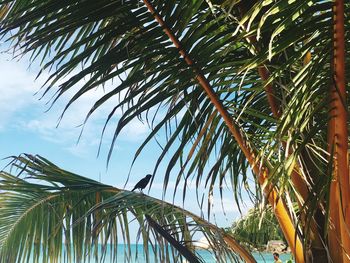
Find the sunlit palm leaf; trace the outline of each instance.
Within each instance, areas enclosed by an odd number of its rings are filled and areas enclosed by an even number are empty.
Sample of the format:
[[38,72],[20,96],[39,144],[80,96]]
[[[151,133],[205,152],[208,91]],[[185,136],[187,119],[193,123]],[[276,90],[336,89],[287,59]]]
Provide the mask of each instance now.
[[[12,160],[12,169],[17,167],[21,176],[14,176],[6,172],[1,172],[0,188],[1,192],[0,245],[0,254],[1,261],[12,262],[33,260],[35,262],[68,262],[72,260],[76,262],[85,262],[92,257],[97,261],[102,260],[106,255],[108,245],[112,261],[116,255],[118,242],[124,242],[129,246],[131,241],[129,230],[129,224],[138,224],[146,258],[150,259],[152,253],[161,262],[167,261],[167,258],[172,257],[180,262],[182,257],[167,241],[161,239],[156,231],[146,223],[146,215],[152,216],[152,221],[167,228],[173,238],[189,247],[196,239],[199,233],[206,236],[215,252],[213,256],[220,262],[239,259],[228,247],[224,239],[228,237],[223,231],[191,213],[178,207],[142,194],[118,189],[66,171],[61,169],[40,156],[23,155]],[[128,248],[125,253],[130,260],[133,256]],[[192,250],[198,257],[197,250]]]
[[[154,22],[154,18],[144,7],[142,3],[137,1],[119,2],[104,1],[97,3],[86,1],[60,3],[54,2],[27,4],[23,2],[12,2],[12,7],[3,22],[3,34],[8,35],[9,30],[16,28],[21,29],[9,38],[22,47],[21,52],[41,53],[43,61],[50,60],[43,68],[56,68],[48,82],[45,94],[58,80],[63,78],[82,63],[85,65],[84,70],[76,74],[60,86],[54,96],[54,101],[88,75],[89,80],[72,98],[67,107],[81,96],[98,85],[118,76],[123,80],[116,88],[110,91],[93,106],[88,116],[106,101],[122,93],[126,94],[117,107],[127,107],[115,132],[116,137],[122,128],[135,118],[155,107],[168,104],[169,114],[157,118],[163,120],[158,128],[162,128],[183,111],[187,112],[166,146],[165,150],[177,143],[176,137],[181,134],[184,143],[190,139],[195,138],[201,122],[211,115],[214,110],[208,99],[195,85],[193,70],[180,59],[176,49],[166,37],[158,24]],[[199,1],[189,6],[183,2],[165,4],[159,3],[155,6],[159,13],[171,27],[172,31],[178,36],[197,64],[201,68],[222,98],[234,98],[240,111],[239,103],[246,98],[246,94],[232,96],[225,90],[241,82],[235,74],[245,62],[247,51],[242,43],[238,42],[233,45],[235,39],[231,36],[236,26],[225,23],[227,16],[220,12],[214,16],[205,3]],[[199,180],[207,163],[207,157],[224,143],[228,149],[238,149],[232,155],[241,156],[239,149],[228,133],[223,133],[220,140],[215,140],[225,128],[220,120],[211,129],[209,136],[203,137],[203,146],[208,145],[209,152],[199,155],[191,167],[197,166]],[[219,171],[232,171],[227,168],[233,165],[226,156],[228,151],[224,151],[221,158],[212,168],[213,174]],[[183,154],[180,145],[168,169],[169,173]],[[237,157],[241,160],[235,174],[246,170],[247,164],[243,158]],[[207,181],[213,184],[216,180],[209,174]],[[55,55],[50,58],[48,50],[56,50]],[[198,98],[195,103],[190,102],[193,97]],[[107,121],[113,117],[115,110],[113,110]],[[259,128],[262,118],[256,120]],[[192,173],[194,169],[190,168],[188,172]],[[257,74],[251,73],[254,79]],[[159,131],[156,128],[152,135]],[[180,15],[181,22],[177,22]],[[194,115],[198,116],[192,121]],[[118,15],[113,15],[111,10]]]

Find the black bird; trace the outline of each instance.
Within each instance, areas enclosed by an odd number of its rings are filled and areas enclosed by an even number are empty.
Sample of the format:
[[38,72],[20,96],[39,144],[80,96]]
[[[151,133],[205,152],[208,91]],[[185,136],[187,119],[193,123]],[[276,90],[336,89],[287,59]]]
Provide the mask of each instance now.
[[133,192],[136,189],[140,189],[142,193],[142,190],[146,187],[150,180],[152,176],[151,174],[147,174],[144,178],[139,181],[132,190]]

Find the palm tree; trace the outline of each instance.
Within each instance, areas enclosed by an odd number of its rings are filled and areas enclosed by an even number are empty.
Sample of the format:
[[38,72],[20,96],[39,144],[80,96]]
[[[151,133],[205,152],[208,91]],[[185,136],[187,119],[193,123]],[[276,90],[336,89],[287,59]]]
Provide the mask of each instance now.
[[[125,109],[115,130],[108,159],[111,155],[118,134],[133,118],[141,118],[148,122],[152,131],[136,153],[135,159],[147,143],[164,129],[168,138],[155,166],[155,172],[167,152],[173,153],[164,178],[165,190],[171,174],[176,172],[177,187],[194,175],[198,184],[204,180],[211,196],[214,184],[221,186],[229,180],[238,203],[242,194],[242,185],[249,189],[249,179],[254,178],[257,202],[267,200],[271,206],[297,262],[350,262],[349,210],[350,190],[348,165],[347,96],[346,68],[349,64],[349,51],[344,48],[349,41],[350,3],[339,0],[312,0],[272,1],[268,0],[222,1],[112,1],[59,1],[51,0],[45,1],[3,0],[1,4],[0,14],[1,24],[0,34],[9,40],[17,55],[29,53],[32,59],[41,60],[43,70],[48,70],[52,73],[44,87],[44,96],[54,89],[53,102],[77,86],[78,81],[88,80],[76,91],[63,111],[84,94],[114,79],[120,80],[93,105],[86,117],[86,122],[98,107],[119,96],[119,102],[106,118],[106,127],[119,108]],[[84,69],[75,71],[81,64]],[[216,161],[209,162],[213,155]]]

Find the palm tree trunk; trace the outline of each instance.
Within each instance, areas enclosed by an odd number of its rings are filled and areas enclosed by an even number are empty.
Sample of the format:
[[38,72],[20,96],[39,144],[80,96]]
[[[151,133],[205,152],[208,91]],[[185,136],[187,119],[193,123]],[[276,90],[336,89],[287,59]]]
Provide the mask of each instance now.
[[[216,108],[224,120],[224,121],[250,164],[255,174],[258,178],[259,183],[263,186],[267,184],[268,173],[267,169],[260,169],[257,161],[253,152],[248,145],[237,128],[228,112],[222,104],[206,78],[186,51],[182,47],[180,42],[158,14],[151,3],[147,0],[144,0],[144,2],[150,12],[161,26],[169,38],[173,43],[185,61],[193,70],[196,76],[197,81],[207,94],[209,98]],[[297,262],[304,262],[304,256],[302,244],[297,234],[293,223],[287,208],[282,198],[279,198],[276,190],[267,185],[264,188],[265,193],[274,210],[276,217],[281,227],[287,241]]]
[[349,171],[348,166],[348,142],[347,121],[346,98],[345,65],[345,42],[344,19],[344,0],[335,0],[333,13],[334,23],[333,70],[332,75],[334,82],[331,88],[330,100],[330,119],[328,125],[328,150],[332,159],[331,161],[333,166],[332,178],[330,194],[330,214],[329,237],[329,242],[331,257],[334,262],[350,262],[350,234],[349,236],[350,222],[349,204],[350,196]]

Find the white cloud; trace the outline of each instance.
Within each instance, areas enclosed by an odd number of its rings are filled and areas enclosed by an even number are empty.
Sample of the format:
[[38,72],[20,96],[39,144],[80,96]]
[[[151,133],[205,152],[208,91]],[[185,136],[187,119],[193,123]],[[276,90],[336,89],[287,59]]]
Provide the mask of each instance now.
[[29,72],[23,63],[17,62],[12,60],[8,60],[7,56],[2,55],[4,56],[0,56],[0,90],[1,94],[0,99],[0,130],[5,128],[16,114],[25,108],[32,107],[39,103],[38,98],[33,96],[35,92],[39,90],[40,86],[40,82],[34,82],[35,78],[35,75]]
[[[93,102],[93,100],[89,101],[86,98],[85,101],[74,104],[72,106],[65,114],[58,126],[58,118],[60,115],[61,111],[55,109],[41,115],[31,120],[21,122],[21,128],[38,134],[44,139],[50,142],[64,145],[67,150],[75,155],[82,156],[87,152],[89,147],[94,147],[94,151],[96,151],[99,144],[104,123],[108,115],[107,109],[101,109],[96,111],[96,114],[92,115],[85,125],[82,127],[85,117]],[[138,120],[133,120],[129,126],[127,126],[120,136],[121,140],[134,141],[144,137],[148,130],[142,123],[138,123]],[[109,123],[101,144],[109,146],[116,125],[116,121]],[[78,141],[82,128],[83,132],[79,142]],[[59,105],[56,107],[62,109],[64,105]]]
[[[54,143],[61,144],[69,151],[76,155],[83,154],[88,147],[98,145],[100,141],[100,136],[104,125],[110,111],[118,104],[118,100],[117,96],[111,98],[94,112],[84,126],[83,133],[78,145],[76,144],[86,116],[95,102],[109,91],[113,89],[117,83],[107,85],[103,88],[97,88],[86,93],[68,108],[60,122],[59,119],[66,104],[78,89],[82,86],[84,81],[81,81],[74,90],[70,90],[59,99],[48,112],[44,112],[51,106],[44,104],[50,99],[50,95],[45,97],[40,101],[39,100],[41,94],[34,96],[48,76],[43,73],[38,81],[34,81],[37,73],[28,70],[28,61],[22,60],[21,61],[9,60],[7,55],[2,54],[0,57],[0,89],[1,93],[0,100],[0,131],[9,127],[9,126],[35,133],[45,140]],[[144,138],[149,131],[148,126],[135,119],[125,128],[120,135],[120,140],[130,141],[134,142]],[[104,141],[109,145],[118,120],[122,113],[119,109],[115,114],[105,132]],[[67,80],[69,76],[59,82]]]
[[[220,197],[218,197],[213,200],[213,212],[216,213],[222,212],[231,213],[239,213],[239,209],[234,198],[230,199],[226,197],[220,199]],[[250,207],[250,203],[248,204],[242,204],[240,208],[241,208],[243,214],[244,214],[248,211]]]
[[134,119],[122,130],[121,134],[120,134],[122,139],[130,141],[138,141],[144,138],[145,136],[150,130],[147,124],[145,123],[143,123],[137,119]]

